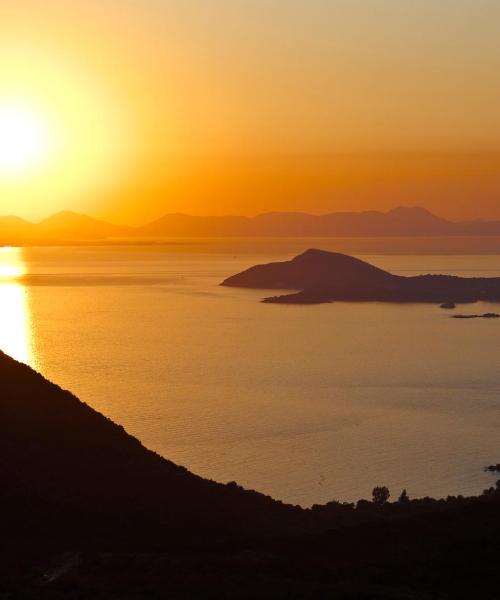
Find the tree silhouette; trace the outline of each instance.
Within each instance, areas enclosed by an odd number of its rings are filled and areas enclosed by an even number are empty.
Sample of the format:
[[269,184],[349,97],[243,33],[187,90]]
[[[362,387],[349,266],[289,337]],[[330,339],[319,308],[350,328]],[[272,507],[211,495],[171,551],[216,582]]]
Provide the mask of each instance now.
[[385,486],[378,486],[373,489],[372,493],[373,503],[379,506],[384,505],[388,500],[390,496],[390,490]]
[[406,489],[403,489],[399,497],[398,502],[402,503],[407,502],[409,501],[409,497]]

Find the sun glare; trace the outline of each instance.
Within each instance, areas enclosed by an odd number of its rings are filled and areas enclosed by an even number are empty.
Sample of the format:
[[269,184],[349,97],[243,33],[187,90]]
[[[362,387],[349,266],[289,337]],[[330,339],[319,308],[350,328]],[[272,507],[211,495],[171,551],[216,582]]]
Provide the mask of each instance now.
[[22,248],[0,248],[0,349],[17,360],[25,363],[34,366],[34,358],[31,343],[31,329],[29,305],[26,288],[17,279],[26,272],[22,258]]
[[28,107],[5,104],[0,106],[0,174],[13,175],[23,172],[38,165],[44,159],[49,147],[49,136],[43,118]]
[[21,214],[31,219],[40,219],[57,210],[74,206],[76,202],[94,204],[97,198],[120,183],[124,173],[128,173],[129,155],[135,129],[122,106],[126,106],[107,85],[108,79],[92,75],[79,61],[49,47],[24,44],[0,37],[0,214]]

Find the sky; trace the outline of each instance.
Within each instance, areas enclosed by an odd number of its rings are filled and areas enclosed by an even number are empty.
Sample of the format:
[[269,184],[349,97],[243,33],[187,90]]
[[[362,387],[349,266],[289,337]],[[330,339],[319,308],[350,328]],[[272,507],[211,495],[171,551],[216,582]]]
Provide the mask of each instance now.
[[496,0],[145,0],[2,0],[0,7],[0,214],[15,214],[35,220],[62,209],[74,210],[124,223],[141,223],[171,211],[198,214],[253,214],[273,210],[301,210],[316,213],[344,210],[387,209],[397,205],[422,205],[448,218],[500,217],[500,2]]

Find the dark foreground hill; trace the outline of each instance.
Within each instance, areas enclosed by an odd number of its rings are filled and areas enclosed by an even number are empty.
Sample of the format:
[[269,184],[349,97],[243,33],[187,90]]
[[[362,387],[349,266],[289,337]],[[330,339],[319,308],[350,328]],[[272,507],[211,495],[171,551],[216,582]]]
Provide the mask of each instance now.
[[500,278],[465,278],[447,275],[427,275],[408,277],[394,275],[353,257],[343,254],[314,249],[310,249],[289,261],[257,265],[226,279],[221,285],[246,288],[301,290],[297,293],[264,298],[265,303],[310,304],[337,301],[430,302],[437,303],[467,303],[479,301],[500,301]]
[[0,380],[1,384],[0,415],[0,481],[9,483],[1,490],[3,516],[10,515],[2,526],[13,534],[51,539],[76,539],[90,542],[108,540],[142,543],[155,539],[172,542],[199,543],[253,536],[254,532],[266,529],[271,533],[282,533],[292,525],[305,524],[301,509],[283,505],[259,493],[244,490],[235,485],[224,485],[203,479],[148,450],[122,428],[24,365],[0,353]]
[[235,484],[223,485],[202,479],[149,451],[118,426],[25,366],[0,353],[0,598],[12,600],[28,598],[57,599],[239,598],[498,598],[500,546],[500,493],[493,487],[480,497],[410,500],[405,496],[395,503],[359,501],[357,505],[333,503],[308,510],[284,505],[255,492],[247,492]]

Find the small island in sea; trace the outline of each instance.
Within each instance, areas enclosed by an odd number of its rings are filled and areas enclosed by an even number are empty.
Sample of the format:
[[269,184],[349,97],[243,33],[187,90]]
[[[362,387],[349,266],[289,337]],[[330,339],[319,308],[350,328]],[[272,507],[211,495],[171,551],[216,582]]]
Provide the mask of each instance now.
[[310,249],[288,261],[256,265],[223,281],[221,285],[233,287],[261,289],[288,290],[298,290],[293,293],[263,298],[264,303],[291,304],[314,304],[340,301],[424,302],[450,306],[460,303],[470,303],[478,301],[487,301],[500,302],[500,277],[493,278],[475,277],[467,278],[450,275],[432,274],[413,276],[405,276],[395,275],[349,255],[316,249]]
[[479,318],[484,319],[495,319],[500,318],[500,314],[496,313],[486,313],[482,314],[459,314],[453,315],[453,318],[460,319],[475,319]]

